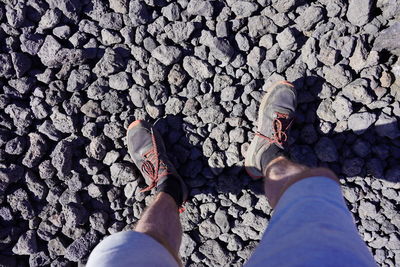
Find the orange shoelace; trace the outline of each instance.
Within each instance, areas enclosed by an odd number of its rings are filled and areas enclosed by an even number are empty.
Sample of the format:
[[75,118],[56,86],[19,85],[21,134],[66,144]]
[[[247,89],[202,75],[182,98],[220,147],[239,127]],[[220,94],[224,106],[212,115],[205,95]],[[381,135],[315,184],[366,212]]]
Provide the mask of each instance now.
[[157,146],[156,139],[154,132],[151,129],[152,143],[152,148],[148,151],[142,155],[143,159],[144,159],[143,163],[141,167],[142,171],[148,175],[152,183],[147,187],[139,191],[142,192],[149,191],[155,187],[160,179],[165,176],[171,174],[168,170],[167,166],[164,162],[160,160]]
[[287,142],[288,138],[286,132],[290,127],[293,121],[293,117],[291,120],[288,120],[288,114],[284,114],[282,113],[276,112],[277,115],[273,122],[273,128],[274,132],[271,138],[263,135],[258,132],[254,134],[260,137],[266,139],[268,143],[272,144],[275,143],[280,145],[284,145]]

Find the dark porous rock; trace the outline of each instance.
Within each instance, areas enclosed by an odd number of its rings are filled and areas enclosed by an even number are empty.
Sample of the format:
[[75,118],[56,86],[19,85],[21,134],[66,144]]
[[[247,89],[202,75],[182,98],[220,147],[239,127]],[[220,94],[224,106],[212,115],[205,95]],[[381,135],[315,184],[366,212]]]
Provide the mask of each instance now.
[[63,212],[66,222],[65,220],[65,225],[68,227],[75,227],[80,225],[84,225],[87,222],[88,218],[88,213],[86,209],[81,205],[76,203],[68,203],[67,205],[63,207]]
[[179,20],[180,16],[180,11],[181,13],[180,7],[178,3],[172,3],[166,6],[161,9],[161,12],[165,18],[166,17],[169,21],[175,21]]
[[96,118],[102,115],[103,111],[102,111],[99,103],[92,100],[90,100],[84,104],[80,109],[80,111],[88,117],[92,118]]
[[1,209],[0,207],[0,219],[5,225],[12,224],[12,223],[14,220],[14,218],[10,209],[11,208],[6,207],[2,207]]
[[337,62],[339,59],[339,50],[338,50],[328,47],[321,49],[319,55],[316,57],[320,60],[319,61],[326,65],[330,66],[334,66]]
[[164,29],[167,35],[167,37],[177,44],[188,40],[194,31],[195,27],[193,22],[189,22],[177,21],[178,22],[169,23]]
[[82,8],[82,4],[80,1],[76,0],[61,0],[63,1],[57,0],[49,0],[48,3],[50,8],[55,9],[53,8],[57,8],[62,11],[63,14],[70,20],[75,23],[77,23],[79,18],[79,14]]
[[36,81],[34,78],[26,77],[25,77],[17,79],[9,80],[8,83],[12,88],[16,89],[19,93],[24,94],[31,92],[34,86],[35,86]]
[[38,248],[36,236],[36,231],[33,230],[29,230],[21,235],[12,250],[12,252],[18,255],[29,255],[38,252]]
[[290,11],[299,5],[303,3],[303,1],[301,0],[274,0],[272,1],[272,5],[278,12],[282,13]]
[[388,50],[397,55],[400,56],[400,42],[399,38],[400,34],[400,22],[395,22],[395,23],[386,29],[380,32],[378,36],[376,37],[373,48],[375,50],[380,51],[384,49]]
[[68,116],[60,112],[58,108],[54,108],[52,113],[50,116],[51,119],[55,128],[61,132],[64,133],[74,133],[76,129],[75,126],[75,122],[71,116]]
[[7,22],[13,27],[21,27],[24,23],[24,21],[26,13],[27,8],[24,4],[20,2],[16,2],[15,4],[8,5],[5,5]]
[[102,211],[97,211],[99,212],[94,212],[89,218],[91,228],[105,235],[108,227],[107,223],[108,219],[108,215],[106,212]]
[[213,1],[203,0],[190,0],[187,6],[187,11],[189,15],[195,15],[207,17],[212,17],[214,12],[214,5],[213,7],[214,2]]
[[48,241],[55,237],[55,236],[59,230],[59,227],[56,226],[48,220],[42,220],[42,222],[40,223],[38,228],[37,231],[38,236],[43,240]]
[[324,99],[320,104],[316,112],[319,118],[327,122],[330,122],[335,123],[337,120],[335,116],[335,112],[332,105],[332,101],[329,99]]
[[226,252],[216,240],[208,240],[202,244],[199,248],[199,250],[209,261],[211,265],[220,265],[225,266],[229,265],[232,261],[233,260],[232,255]]
[[379,116],[375,123],[375,130],[379,136],[391,138],[389,139],[395,139],[399,137],[400,135],[400,130],[399,125],[397,120],[395,116],[390,116],[382,112]]
[[49,160],[44,160],[43,162],[39,164],[39,174],[40,178],[45,179],[49,179],[53,177],[57,170],[51,165],[51,161]]
[[182,54],[181,50],[178,47],[174,46],[170,46],[160,45],[151,51],[151,55],[163,64],[167,66],[168,66],[177,62],[181,58]]
[[300,14],[300,15],[296,20],[296,24],[300,26],[300,28],[304,31],[308,31],[312,29],[317,23],[321,21],[324,17],[323,9],[321,7],[315,6],[311,6],[307,8],[306,8],[304,12]]
[[220,174],[223,170],[225,166],[225,154],[221,152],[214,152],[210,157],[208,160],[209,166],[213,169],[211,169],[214,174]]
[[143,2],[138,0],[133,0],[135,1],[129,1],[129,14],[128,12],[129,18],[130,18],[133,25],[131,26],[137,26],[143,24],[147,24],[152,21],[152,17],[148,6]]
[[99,22],[99,26],[105,29],[109,29],[118,31],[122,29],[123,25],[123,18],[122,14],[113,12],[109,12],[109,13],[102,14],[101,18]]
[[213,123],[218,124],[223,122],[223,114],[221,110],[220,106],[215,105],[210,107],[200,109],[199,113],[198,111],[198,116],[201,118],[204,123]]
[[156,59],[152,57],[149,60],[149,65],[148,63],[147,69],[149,76],[149,80],[154,83],[155,82],[160,82],[165,80],[168,74],[168,70],[167,67]]
[[41,33],[45,32],[43,30],[55,28],[54,27],[60,22],[62,13],[58,8],[55,9],[51,9],[47,10],[45,14],[42,16],[38,26],[39,26],[37,31]]
[[67,247],[65,255],[65,258],[69,260],[77,262],[78,261],[82,259],[90,253],[92,248],[99,242],[99,238],[97,234],[93,231],[91,231],[80,237],[75,240]]
[[79,91],[84,89],[88,87],[91,75],[90,71],[88,70],[82,69],[84,70],[72,70],[70,75],[68,78],[67,86],[66,90],[70,92]]
[[46,184],[41,180],[37,178],[35,174],[31,171],[27,171],[25,177],[25,181],[29,191],[32,193],[33,197],[36,201],[39,201],[44,200],[47,194],[48,190]]
[[235,36],[235,40],[237,45],[239,49],[239,50],[244,51],[249,51],[250,47],[250,44],[247,36],[241,33],[237,33]]
[[15,72],[17,77],[19,78],[23,76],[31,67],[32,62],[31,60],[26,54],[22,53],[12,53],[11,56]]
[[13,193],[8,195],[7,197],[7,201],[13,210],[14,211],[19,211],[20,214],[23,219],[27,220],[31,219],[35,216],[35,212],[33,208],[31,203],[28,198],[28,194],[22,189],[18,189],[13,192]]
[[365,132],[371,125],[375,123],[376,119],[376,115],[374,113],[366,112],[363,112],[359,113],[355,113],[350,116],[348,120],[348,127],[355,133],[359,135]]
[[278,28],[271,19],[266,16],[253,16],[248,19],[248,23],[249,35],[250,37],[257,38],[262,36],[268,33],[277,33]]
[[36,167],[41,161],[47,150],[47,143],[45,139],[44,139],[42,135],[35,133],[30,133],[29,136],[29,148],[22,161],[22,163],[26,166],[30,168]]
[[352,147],[353,151],[360,157],[364,157],[366,156],[370,153],[371,149],[370,148],[370,143],[367,142],[362,139],[357,139],[354,143]]
[[223,233],[227,233],[229,231],[230,227],[229,221],[228,219],[228,215],[226,211],[222,209],[218,209],[214,216],[215,223],[216,223]]
[[358,175],[359,175],[362,170],[364,165],[364,161],[360,158],[352,158],[348,159],[345,159],[342,166],[342,172],[347,176],[352,177]]
[[215,58],[220,61],[225,65],[229,63],[232,58],[234,54],[234,50],[230,43],[227,39],[219,38],[211,38],[211,40],[204,43],[209,47],[210,51],[210,55],[211,55]]
[[307,144],[311,144],[315,143],[318,139],[318,136],[316,131],[313,125],[311,124],[307,124],[302,127],[300,135],[301,140]]
[[56,256],[61,256],[65,255],[66,249],[65,243],[61,238],[57,237],[53,239],[52,239],[48,242],[47,246],[49,253],[50,257],[53,258],[58,257]]
[[25,33],[20,35],[21,49],[22,51],[31,55],[37,55],[38,52],[42,45],[44,41],[44,39],[43,35],[39,34],[38,34]]
[[110,113],[113,114],[122,112],[125,106],[125,99],[121,97],[119,93],[115,90],[105,94],[104,98],[101,102],[101,109]]
[[58,67],[59,67],[61,63],[58,58],[57,53],[61,50],[62,46],[61,45],[53,36],[49,35],[48,35],[44,41],[44,42],[37,54],[44,65],[51,68]]
[[168,77],[168,83],[170,83],[172,85],[179,87],[181,87],[185,81],[187,77],[187,75],[181,66],[182,65],[175,64],[171,69],[169,72]]
[[346,16],[347,16],[348,21],[357,26],[362,26],[369,22],[372,8],[374,1],[370,0],[350,0]]
[[165,104],[168,100],[169,93],[167,87],[161,83],[156,83],[152,85],[151,84],[149,94],[155,105],[161,105]]
[[183,104],[184,104],[182,100],[178,98],[174,97],[173,97],[169,99],[165,105],[165,113],[168,114],[176,115],[180,113],[181,112],[183,108]]
[[183,233],[182,238],[182,245],[180,248],[179,254],[183,257],[187,257],[191,256],[196,246],[196,242],[188,235],[189,234]]
[[359,214],[360,218],[364,219],[368,217],[375,217],[377,214],[376,206],[370,202],[369,202],[365,200],[363,201],[361,201],[359,206],[358,209]]
[[38,128],[39,132],[47,136],[50,140],[57,141],[63,138],[63,133],[56,129],[53,123],[49,120],[45,120]]
[[232,12],[235,13],[237,19],[249,17],[257,10],[259,6],[255,3],[246,1],[237,1],[233,3],[231,7]]
[[111,122],[104,125],[104,135],[108,137],[113,140],[117,140],[117,139],[122,137],[126,134],[125,130],[121,124],[117,122]]
[[303,164],[310,167],[317,167],[318,163],[318,159],[315,152],[314,151],[310,146],[306,145],[295,145],[290,151],[290,155],[292,159],[296,162]]
[[26,129],[32,124],[33,117],[31,112],[30,109],[26,108],[23,106],[19,104],[9,104],[4,110],[4,112],[10,116],[13,120],[13,124],[18,128],[27,130]]
[[94,175],[96,174],[104,168],[104,165],[103,165],[98,161],[92,158],[84,158],[80,160],[79,159],[79,163],[82,168],[90,175]]
[[296,31],[292,28],[288,28],[290,27],[286,28],[281,32],[277,35],[276,39],[281,49],[285,51],[286,50],[296,50],[298,47],[298,38],[296,38]]
[[90,156],[97,160],[102,160],[106,154],[107,152],[108,141],[106,137],[104,135],[100,135],[100,136],[93,138],[89,146],[88,156]]
[[287,68],[292,62],[296,55],[295,53],[289,50],[284,50],[279,56],[276,61],[276,70],[279,74],[280,73],[284,72]]
[[130,182],[135,180],[137,179],[134,171],[132,167],[132,164],[124,163],[113,163],[110,168],[111,177],[114,186],[123,186]]
[[236,91],[237,93],[237,87],[233,86],[229,86],[225,88],[221,91],[221,100],[224,101],[230,101],[234,100],[237,96]]
[[131,87],[132,83],[132,79],[130,75],[127,74],[129,73],[124,72],[120,72],[109,76],[109,86],[114,89],[119,90],[125,90]]
[[216,239],[221,233],[220,229],[215,223],[210,220],[204,220],[199,226],[199,231],[201,235],[207,238],[212,239]]
[[321,161],[328,162],[334,162],[338,160],[338,154],[337,149],[335,144],[330,138],[326,137],[322,137],[316,144],[314,148],[315,152],[317,156]]
[[340,121],[341,120],[347,120],[352,113],[353,113],[353,109],[352,104],[349,100],[342,96],[338,95],[332,103],[332,109],[333,109],[335,113],[335,117]]
[[185,56],[183,60],[183,67],[184,69],[191,77],[196,79],[200,81],[204,81],[204,80],[212,77],[214,73],[214,71],[208,63],[197,58],[192,56]]
[[369,93],[367,89],[368,87],[369,89],[369,84],[367,80],[365,79],[357,79],[352,82],[343,88],[342,92],[345,97],[352,101],[357,102],[364,104],[368,104],[372,102],[373,98]]
[[69,174],[70,174],[71,169],[72,165],[72,155],[73,151],[72,148],[72,143],[68,141],[64,140],[61,140],[56,146],[51,154],[51,162],[52,166],[56,169],[59,174],[65,176]]
[[19,136],[16,137],[8,141],[5,146],[5,152],[12,155],[20,155],[25,151],[27,144],[26,138]]
[[384,176],[386,180],[394,183],[398,183],[400,180],[400,167],[398,166],[394,166],[390,168],[385,172],[385,176]]
[[0,77],[3,77],[7,78],[11,77],[14,72],[12,60],[11,56],[7,54],[0,54]]
[[116,72],[121,71],[125,64],[123,59],[120,54],[115,51],[115,50],[108,48],[107,48],[103,56],[98,62],[93,70],[94,73],[99,77],[107,76]]
[[351,68],[357,72],[359,72],[369,67],[371,67],[377,65],[379,60],[379,56],[377,51],[370,51],[368,43],[365,37],[366,36],[362,36],[357,42],[356,46],[352,55],[349,59],[349,64]]
[[40,251],[40,252],[33,254],[30,255],[29,260],[29,265],[32,266],[45,266],[50,264],[51,260],[49,256],[43,251]]
[[341,88],[345,86],[351,82],[352,80],[352,76],[351,72],[345,69],[342,65],[339,64],[332,67],[324,67],[323,70],[324,74],[324,78],[332,85],[337,88]]
[[132,102],[136,107],[140,107],[139,108],[144,106],[144,102],[146,98],[147,94],[147,90],[143,87],[136,85],[135,85],[129,90],[129,94]]

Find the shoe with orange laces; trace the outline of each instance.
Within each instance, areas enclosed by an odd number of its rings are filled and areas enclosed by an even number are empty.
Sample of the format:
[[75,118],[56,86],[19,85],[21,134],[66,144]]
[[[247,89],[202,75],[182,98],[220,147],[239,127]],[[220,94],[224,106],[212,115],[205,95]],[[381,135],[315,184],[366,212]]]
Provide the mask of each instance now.
[[143,176],[147,185],[148,186],[140,191],[143,192],[148,191],[155,188],[157,192],[163,192],[167,193],[173,197],[179,208],[179,211],[183,211],[182,206],[186,200],[188,195],[188,189],[182,178],[177,172],[175,168],[168,158],[164,144],[161,135],[148,122],[137,120],[130,124],[127,131],[127,141],[128,151],[132,159]]
[[274,159],[280,156],[284,156],[287,145],[289,130],[294,119],[294,115],[297,103],[297,95],[294,86],[290,83],[286,81],[281,81],[273,86],[262,99],[259,109],[258,118],[258,129],[246,153],[245,162],[245,168],[248,174],[254,179],[262,178],[265,170],[263,169]]

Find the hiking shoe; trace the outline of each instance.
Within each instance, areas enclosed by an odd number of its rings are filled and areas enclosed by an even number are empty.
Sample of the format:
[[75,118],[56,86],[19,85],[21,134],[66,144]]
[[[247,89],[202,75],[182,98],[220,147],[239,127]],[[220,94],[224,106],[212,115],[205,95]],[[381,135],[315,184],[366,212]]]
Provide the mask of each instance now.
[[132,159],[141,173],[145,180],[147,187],[140,191],[143,192],[156,188],[156,192],[166,192],[174,198],[179,208],[186,200],[188,195],[188,188],[169,159],[167,155],[164,143],[161,136],[158,131],[153,128],[148,122],[137,120],[129,125],[127,132],[127,141],[128,151]]
[[289,130],[294,119],[294,115],[297,102],[297,97],[295,89],[293,85],[286,81],[281,81],[274,85],[261,100],[258,117],[258,129],[247,151],[245,159],[245,168],[247,172],[254,180],[264,176],[264,169],[268,164],[271,161],[279,156],[283,156],[285,155],[284,151],[287,145]]

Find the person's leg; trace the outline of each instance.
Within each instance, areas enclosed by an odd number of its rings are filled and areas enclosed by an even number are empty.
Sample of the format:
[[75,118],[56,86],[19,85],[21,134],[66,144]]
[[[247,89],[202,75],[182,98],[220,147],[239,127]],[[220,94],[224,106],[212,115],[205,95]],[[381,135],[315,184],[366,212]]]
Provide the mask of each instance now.
[[128,127],[127,138],[128,151],[133,161],[142,174],[147,186],[142,192],[156,188],[156,195],[154,201],[146,210],[132,231],[127,231],[114,234],[106,238],[98,244],[89,257],[88,266],[170,266],[182,265],[179,256],[179,251],[182,235],[182,230],[179,218],[179,209],[187,199],[188,193],[188,188],[168,158],[164,144],[160,134],[148,123],[143,121],[135,121]]
[[308,177],[319,176],[323,176],[331,179],[339,183],[338,179],[334,173],[328,169],[324,168],[309,168],[303,165],[295,163],[291,161],[285,157],[280,156],[270,162],[265,169],[264,173],[264,188],[265,194],[272,208],[275,207],[279,199],[286,189],[291,185],[296,182],[300,180]]
[[247,266],[376,266],[373,257],[362,240],[355,226],[353,218],[346,205],[342,195],[340,186],[336,177],[330,170],[323,168],[310,168],[294,163],[282,156],[270,162],[266,169],[264,181],[265,195],[271,205],[274,209],[274,213],[259,245],[254,253],[247,263]]
[[160,192],[155,198],[154,202],[150,205],[144,213],[134,229],[136,231],[149,235],[166,247],[177,260],[179,263],[179,251],[182,235],[182,229],[179,217],[178,209],[177,205],[172,197],[166,193]]
[[247,151],[245,162],[246,171],[254,179],[263,178],[265,195],[274,212],[264,236],[255,252],[248,262],[248,266],[374,266],[373,258],[357,232],[351,213],[348,211],[341,192],[339,181],[333,172],[325,168],[311,168],[294,163],[285,157],[288,144],[290,127],[293,121],[296,105],[296,92],[293,85],[285,81],[279,83],[271,88],[261,101],[258,119],[258,131],[255,135]]

